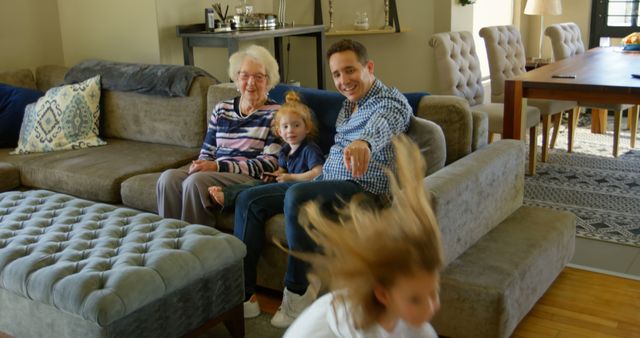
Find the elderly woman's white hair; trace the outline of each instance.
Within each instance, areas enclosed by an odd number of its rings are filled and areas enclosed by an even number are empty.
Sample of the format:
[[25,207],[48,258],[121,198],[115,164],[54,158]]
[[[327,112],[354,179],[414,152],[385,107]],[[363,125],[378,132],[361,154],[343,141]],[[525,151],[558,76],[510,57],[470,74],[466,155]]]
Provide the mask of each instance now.
[[256,45],[252,45],[245,49],[232,54],[229,60],[229,76],[233,81],[237,83],[238,73],[242,64],[247,57],[251,58],[265,67],[268,79],[267,86],[267,90],[270,90],[278,84],[280,80],[278,63],[268,50],[263,47]]

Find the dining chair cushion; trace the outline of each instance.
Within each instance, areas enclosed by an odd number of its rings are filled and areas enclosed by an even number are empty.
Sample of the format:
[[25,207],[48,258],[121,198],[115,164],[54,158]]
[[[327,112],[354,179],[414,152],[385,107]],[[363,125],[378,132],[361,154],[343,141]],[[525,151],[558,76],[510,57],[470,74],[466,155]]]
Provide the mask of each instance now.
[[539,109],[542,116],[550,114],[553,114],[571,109],[578,104],[574,101],[547,100],[543,99],[527,99],[527,105],[536,107]]
[[571,22],[555,24],[546,27],[544,34],[550,38],[554,57],[556,61],[570,57],[574,55],[584,53],[585,49],[581,36],[580,28],[576,24]]
[[479,61],[476,51],[472,34],[466,31],[459,32],[446,32],[434,34],[430,39],[429,44],[434,50],[439,87],[439,94],[452,95],[465,98],[471,106],[484,102],[484,88],[482,84],[482,78]]
[[480,30],[480,36],[484,39],[490,68],[492,102],[504,102],[504,82],[525,72],[526,58],[521,36],[516,27],[508,25],[509,26],[501,26],[485,27]]
[[[488,103],[484,104],[481,104],[470,107],[472,111],[477,111],[485,113],[488,116],[489,130],[495,133],[502,133],[503,125],[503,117],[504,105],[501,103]],[[527,116],[526,127],[528,128],[532,127],[536,125],[540,122],[540,111],[537,107],[531,106],[527,106]]]

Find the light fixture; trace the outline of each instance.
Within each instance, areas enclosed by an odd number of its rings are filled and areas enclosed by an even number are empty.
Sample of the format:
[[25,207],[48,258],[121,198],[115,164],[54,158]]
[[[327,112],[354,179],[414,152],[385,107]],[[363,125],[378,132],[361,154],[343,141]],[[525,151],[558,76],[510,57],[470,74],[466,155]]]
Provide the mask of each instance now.
[[562,9],[561,0],[527,0],[527,2],[524,10],[524,14],[529,15],[539,15],[540,17],[539,49],[538,50],[538,59],[542,58],[543,39],[544,23],[544,15],[558,15],[562,14]]

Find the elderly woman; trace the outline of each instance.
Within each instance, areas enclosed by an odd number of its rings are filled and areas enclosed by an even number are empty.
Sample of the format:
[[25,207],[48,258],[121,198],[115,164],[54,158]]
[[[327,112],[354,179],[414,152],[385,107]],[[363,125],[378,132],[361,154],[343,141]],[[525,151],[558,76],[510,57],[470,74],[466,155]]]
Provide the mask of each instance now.
[[229,60],[229,75],[236,85],[241,96],[217,104],[211,115],[206,136],[198,159],[193,161],[188,169],[171,169],[162,173],[156,185],[158,212],[162,217],[181,219],[187,222],[215,226],[215,203],[209,195],[208,186],[224,186],[258,180],[263,172],[273,172],[278,168],[277,156],[281,148],[270,128],[274,113],[279,109],[279,105],[267,97],[267,92],[279,82],[278,65],[276,61],[265,48],[253,45],[245,50],[234,53]]

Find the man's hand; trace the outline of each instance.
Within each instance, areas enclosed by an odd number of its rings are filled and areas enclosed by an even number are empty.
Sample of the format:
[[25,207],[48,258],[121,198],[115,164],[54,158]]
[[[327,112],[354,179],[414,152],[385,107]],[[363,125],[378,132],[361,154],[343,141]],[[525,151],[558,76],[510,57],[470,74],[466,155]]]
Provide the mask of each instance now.
[[368,164],[371,156],[371,151],[367,142],[362,140],[355,140],[344,149],[343,156],[344,163],[347,170],[352,172],[352,176],[355,178],[360,177],[365,174],[368,168]]
[[218,166],[216,162],[215,161],[201,160],[194,160],[191,164],[188,171],[189,174],[202,171],[218,171]]

